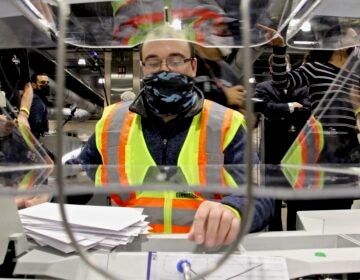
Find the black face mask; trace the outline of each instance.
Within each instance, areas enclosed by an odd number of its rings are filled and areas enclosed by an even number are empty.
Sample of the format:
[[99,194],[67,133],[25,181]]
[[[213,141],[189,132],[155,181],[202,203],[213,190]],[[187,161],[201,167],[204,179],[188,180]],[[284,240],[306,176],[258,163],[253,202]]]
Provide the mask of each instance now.
[[50,89],[49,85],[41,85],[39,89],[35,89],[34,92],[35,93],[39,96],[42,97],[46,97],[50,95]]
[[152,113],[159,117],[179,115],[180,114],[188,111],[196,102],[198,98],[197,94],[193,91],[194,81],[193,77],[173,72],[162,71],[147,76],[143,78],[144,84],[144,98],[148,106]]

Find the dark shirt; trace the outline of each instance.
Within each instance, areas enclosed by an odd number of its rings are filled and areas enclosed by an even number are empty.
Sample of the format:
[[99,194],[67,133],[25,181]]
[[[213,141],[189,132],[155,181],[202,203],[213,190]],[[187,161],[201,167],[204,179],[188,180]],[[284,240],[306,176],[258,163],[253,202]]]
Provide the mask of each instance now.
[[38,139],[45,134],[49,130],[48,117],[48,113],[47,108],[43,100],[36,94],[34,94],[32,104],[30,109],[30,113],[28,121],[32,132],[34,136]]
[[273,52],[275,54],[272,67],[274,84],[279,88],[297,88],[308,85],[311,104],[312,113],[322,125],[324,132],[325,146],[319,158],[318,163],[347,163],[360,162],[360,158],[359,154],[360,148],[355,129],[356,125],[356,120],[350,94],[353,88],[359,88],[360,76],[358,73],[352,72],[339,68],[328,62],[319,62],[315,61],[309,62],[290,72],[286,72],[286,66],[285,57],[286,47],[274,47]]
[[360,75],[356,73],[352,73],[341,69],[327,62],[319,62],[315,61],[309,62],[290,72],[286,72],[285,52],[287,48],[278,47],[274,47],[273,75],[273,79],[276,87],[289,89],[294,88],[299,88],[308,85],[312,112],[321,122],[325,129],[335,129],[339,131],[354,131],[356,122],[350,96],[349,95],[353,86],[359,88]]
[[[299,89],[291,90],[277,89],[272,80],[257,84],[255,88],[255,97],[259,98],[263,100],[263,104],[261,112],[264,116],[263,128],[264,130],[264,139],[262,139],[265,159],[263,159],[265,163],[278,164],[287,151],[310,116],[310,99],[308,93],[307,87],[303,87]],[[297,102],[303,105],[303,108],[297,109],[291,114],[288,104],[290,102]],[[281,145],[279,145],[279,141],[281,141]]]

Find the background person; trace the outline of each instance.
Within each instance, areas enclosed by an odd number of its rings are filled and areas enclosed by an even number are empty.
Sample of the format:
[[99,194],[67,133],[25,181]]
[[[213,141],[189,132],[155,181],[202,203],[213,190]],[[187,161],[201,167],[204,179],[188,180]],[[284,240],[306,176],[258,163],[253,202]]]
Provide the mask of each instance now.
[[[286,71],[286,63],[285,59],[286,47],[284,37],[277,35],[277,31],[262,25],[257,26],[265,31],[265,36],[273,47],[274,61],[273,59],[272,74],[273,80],[276,87],[290,89],[308,86],[312,113],[309,124],[306,128],[309,136],[318,135],[322,140],[309,144],[312,138],[308,139],[302,145],[298,137],[281,162],[287,163],[295,161],[299,164],[329,163],[334,164],[351,164],[360,162],[359,151],[359,143],[356,133],[356,121],[351,93],[359,88],[360,77],[358,73],[352,72],[347,69],[347,62],[355,48],[351,47],[334,50],[314,50],[310,52],[307,63],[292,71]],[[310,210],[349,209],[353,203],[352,199],[332,199],[330,200],[319,200],[293,201],[288,207],[288,218],[290,214],[293,225],[288,225],[288,229],[295,229],[296,211]],[[357,35],[353,28],[348,28],[344,34],[340,34],[340,29],[336,26],[327,32],[329,39],[342,37],[350,40],[349,36],[353,36],[352,40],[355,42]],[[311,180],[312,174],[308,171],[309,177],[305,171],[302,177],[302,181]],[[326,178],[316,178],[316,182],[325,181]],[[307,187],[305,184],[297,187]]]
[[29,119],[29,123],[32,134],[38,139],[43,136],[49,131],[49,127],[48,114],[46,103],[47,103],[47,98],[50,94],[49,79],[46,73],[36,73],[31,76],[31,83],[33,90],[34,95],[33,100],[30,111]]
[[[274,84],[273,79],[256,84],[255,90],[255,97],[263,100],[262,109],[260,112],[264,117],[262,129],[263,129],[262,135],[264,136],[261,142],[260,156],[263,163],[268,164],[280,164],[281,160],[284,156],[310,116],[311,105],[307,87],[297,88],[288,90],[286,89],[278,89]],[[269,225],[269,230],[279,231],[283,229],[282,224],[282,216],[281,212],[283,200],[276,200],[274,216]],[[282,175],[280,169],[276,168],[265,168],[265,183],[270,184],[272,178]],[[273,54],[268,59],[270,73],[272,73]],[[286,55],[287,70],[291,69],[290,59]]]

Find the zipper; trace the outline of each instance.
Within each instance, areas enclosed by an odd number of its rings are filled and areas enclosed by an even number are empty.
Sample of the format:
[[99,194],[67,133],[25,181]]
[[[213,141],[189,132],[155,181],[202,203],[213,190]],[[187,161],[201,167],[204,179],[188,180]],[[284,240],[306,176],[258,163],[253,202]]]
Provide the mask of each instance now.
[[162,141],[162,159],[161,161],[162,165],[166,165],[167,161],[166,158],[167,154],[168,140],[169,139],[165,138]]
[[[163,191],[164,193],[164,204],[163,208],[164,222],[164,233],[172,233],[172,206],[173,192],[169,191]],[[162,142],[162,165],[166,165],[167,161],[167,157],[168,139],[163,137]]]

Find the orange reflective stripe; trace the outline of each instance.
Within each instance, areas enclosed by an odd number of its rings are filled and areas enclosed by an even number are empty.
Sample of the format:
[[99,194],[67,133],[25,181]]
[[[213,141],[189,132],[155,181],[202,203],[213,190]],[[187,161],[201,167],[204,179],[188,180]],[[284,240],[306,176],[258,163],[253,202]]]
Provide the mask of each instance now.
[[113,193],[110,195],[111,199],[111,203],[114,204],[118,205],[119,206],[125,207],[127,206],[127,202],[124,202],[121,198],[121,197],[116,194]]
[[[176,226],[174,225],[170,228],[172,228],[172,233],[186,233],[190,232],[191,226]],[[152,233],[163,233],[164,231],[164,225],[162,224],[149,224],[150,227],[152,227],[152,230],[149,231]]]
[[[301,157],[302,162],[307,161],[307,146],[305,140],[305,136],[303,131],[302,129],[298,135],[299,142],[301,146]],[[305,175],[306,177],[304,170],[300,170],[297,177],[297,181],[295,183],[294,187],[298,189],[301,188],[302,188],[303,185],[305,180]]]
[[320,150],[320,137],[321,137],[319,129],[317,124],[314,118],[310,118],[310,123],[312,127],[315,137],[315,153],[316,157],[315,162],[317,162],[319,156],[321,151]]
[[225,112],[223,121],[222,125],[221,134],[221,140],[222,148],[224,148],[224,141],[225,137],[231,126],[231,124],[233,113],[231,109],[227,108]]
[[[321,137],[319,129],[317,124],[314,118],[310,118],[309,121],[312,131],[312,135],[314,135],[314,146],[314,150],[313,152],[315,156],[315,162],[317,161],[321,151],[320,143],[321,141],[320,137]],[[310,144],[305,141],[307,140],[305,137],[304,130],[302,130],[298,135],[298,142],[300,143],[301,147],[301,163],[305,164],[308,163],[308,155],[309,151],[308,146]],[[306,179],[308,175],[307,176],[306,170],[302,169],[301,169],[298,174],[297,179],[294,186],[297,189],[301,189],[304,185]],[[314,178],[314,185],[318,187],[320,182],[321,177],[321,173],[320,172],[316,172]]]
[[306,140],[303,130],[299,133],[298,138],[299,136],[299,142],[301,146],[301,163],[307,163],[308,157],[307,158],[308,150]]
[[126,117],[122,126],[122,127],[118,152],[119,164],[118,169],[119,167],[120,180],[120,184],[124,184],[127,185],[128,181],[125,168],[126,156],[126,145],[127,143],[130,130],[135,114],[131,112],[129,112],[126,116]]
[[[111,196],[111,200],[112,204],[116,204],[116,205],[124,207],[129,207],[128,200],[126,200],[124,201],[118,194],[112,193]],[[134,201],[136,198],[135,192],[131,192],[130,195],[129,201]]]
[[[227,134],[231,126],[232,121],[233,113],[231,109],[227,108],[224,115],[224,118],[222,126],[221,135],[221,142],[222,148],[224,151],[224,143],[225,137]],[[224,169],[222,169],[221,172],[221,182],[223,187],[226,187],[226,182],[225,178]]]
[[209,115],[209,111],[213,103],[205,101],[204,104],[202,112],[200,128],[199,145],[198,161],[199,171],[199,184],[202,185],[206,185],[206,168],[205,168],[207,163],[206,144],[206,138],[207,126]]
[[176,208],[191,209],[197,209],[199,206],[204,200],[205,199],[173,199],[172,202],[172,208]]
[[[139,198],[131,199],[125,204],[129,207],[164,207],[165,198],[149,198],[143,197],[145,198]],[[198,199],[172,199],[172,207],[174,208],[193,209],[197,209],[199,206],[203,201],[202,199],[196,200]]]
[[132,199],[127,202],[127,206],[130,207],[164,207],[164,203],[165,199],[163,198],[147,198],[146,197],[142,198]]
[[103,165],[101,167],[101,183],[103,184],[107,182],[107,174],[106,169],[104,165],[108,164],[107,152],[108,142],[108,136],[109,134],[107,132],[113,116],[117,110],[121,105],[120,103],[117,103],[111,111],[106,119],[105,119],[101,134],[101,147],[102,151],[101,152]]
[[322,176],[320,175],[322,174],[321,171],[317,171],[319,170],[315,171],[314,181],[314,185],[317,189],[318,188],[320,187],[320,180]]

